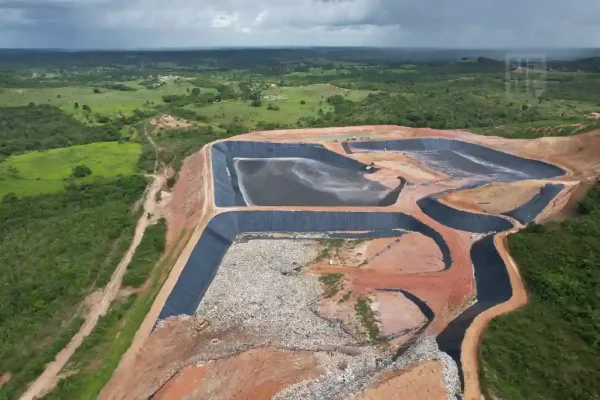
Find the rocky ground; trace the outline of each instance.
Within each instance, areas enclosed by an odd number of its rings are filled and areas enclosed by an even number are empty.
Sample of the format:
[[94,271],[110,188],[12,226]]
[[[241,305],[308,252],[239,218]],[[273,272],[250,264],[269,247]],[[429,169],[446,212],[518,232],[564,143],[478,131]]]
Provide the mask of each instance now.
[[302,274],[301,269],[312,262],[318,255],[318,249],[308,240],[252,240],[245,243],[236,243],[228,251],[213,282],[206,293],[197,311],[197,315],[208,320],[215,331],[239,330],[255,338],[256,342],[294,349],[316,350],[357,344],[353,337],[344,331],[340,325],[331,322],[319,316],[315,307],[322,290],[318,277]]
[[[396,348],[380,344],[365,344],[359,340],[358,327],[352,327],[321,316],[318,309],[324,288],[318,277],[307,268],[323,250],[312,240],[296,239],[292,240],[259,239],[236,243],[229,249],[215,278],[197,311],[197,319],[205,323],[210,344],[192,357],[193,364],[180,372],[156,394],[156,399],[179,398],[241,398],[250,391],[254,397],[281,399],[329,399],[348,398],[383,384],[384,390],[394,389],[416,394],[427,391],[444,395],[438,399],[449,397],[458,389],[458,378],[456,366],[449,357],[444,358],[438,350],[435,340],[430,337],[421,338],[398,358]],[[397,376],[403,371],[429,361],[437,363],[438,369],[429,368],[436,389],[418,387],[420,380],[416,383],[409,377]],[[287,370],[297,371],[295,378],[283,372]],[[394,374],[392,383],[385,383],[391,378],[390,373]]]

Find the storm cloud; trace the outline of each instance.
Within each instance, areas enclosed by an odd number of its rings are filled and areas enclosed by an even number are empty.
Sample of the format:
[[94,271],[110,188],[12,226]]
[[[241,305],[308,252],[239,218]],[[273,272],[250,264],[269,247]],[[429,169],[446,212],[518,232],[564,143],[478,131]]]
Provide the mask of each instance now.
[[166,48],[249,46],[371,46],[458,48],[544,47],[596,47],[600,45],[600,1],[596,0],[447,0],[155,0],[0,0],[0,47],[101,48]]

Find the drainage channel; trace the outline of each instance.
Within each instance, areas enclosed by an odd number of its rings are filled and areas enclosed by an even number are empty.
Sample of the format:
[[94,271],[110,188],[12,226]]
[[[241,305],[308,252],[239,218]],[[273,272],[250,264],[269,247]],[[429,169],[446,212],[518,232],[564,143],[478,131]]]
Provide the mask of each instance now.
[[323,233],[336,232],[349,238],[376,237],[394,237],[403,235],[407,231],[418,232],[433,239],[440,249],[445,268],[449,268],[452,262],[449,247],[438,232],[411,216],[403,213],[379,212],[259,211],[231,211],[214,216],[202,234],[166,302],[159,316],[158,320],[178,315],[193,315],[206,291],[211,283],[226,252],[238,234],[252,232],[297,232],[304,233],[319,232]]

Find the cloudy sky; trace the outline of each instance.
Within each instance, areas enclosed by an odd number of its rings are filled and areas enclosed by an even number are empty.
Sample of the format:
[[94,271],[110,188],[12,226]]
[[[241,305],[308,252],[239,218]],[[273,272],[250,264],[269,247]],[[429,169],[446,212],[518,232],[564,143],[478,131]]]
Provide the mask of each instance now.
[[600,47],[600,0],[0,0],[0,47],[106,48],[209,47],[240,46],[311,46],[323,45],[473,48],[524,47]]

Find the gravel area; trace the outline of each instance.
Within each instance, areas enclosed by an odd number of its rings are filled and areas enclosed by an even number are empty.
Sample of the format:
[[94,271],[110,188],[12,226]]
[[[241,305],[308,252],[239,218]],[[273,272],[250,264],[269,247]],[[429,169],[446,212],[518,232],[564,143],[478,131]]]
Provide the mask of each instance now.
[[[339,368],[339,361],[340,355],[326,353],[320,354],[319,358],[326,367],[326,374],[318,378],[302,382],[288,388],[279,393],[273,400],[295,400],[299,399],[308,400],[336,399],[345,398],[364,390],[374,383],[380,373],[391,370],[403,370],[425,361],[439,359],[439,350],[434,338],[430,337],[424,337],[413,345],[403,354],[394,361],[391,355],[384,357],[373,348],[366,348],[357,356],[344,359],[347,364],[346,369]],[[337,369],[330,366],[338,366]]]
[[444,366],[443,375],[443,383],[446,390],[448,396],[448,400],[455,400],[457,395],[461,393],[461,387],[459,375],[458,367],[456,363],[448,354],[443,352],[439,352],[439,356]]
[[[207,322],[211,331],[226,335],[220,340],[216,340],[196,357],[196,361],[232,356],[242,351],[263,346],[274,346],[280,348],[315,351],[325,374],[315,379],[302,382],[287,388],[273,398],[277,400],[309,399],[336,399],[345,398],[368,388],[382,372],[390,370],[403,370],[427,360],[441,360],[445,366],[443,380],[450,400],[460,389],[457,367],[450,357],[440,352],[434,337],[423,337],[394,361],[391,351],[385,356],[374,346],[362,346],[336,322],[320,317],[316,312],[317,302],[323,290],[318,276],[303,274],[298,271],[313,261],[320,252],[313,240],[297,239],[293,240],[259,239],[245,242],[236,242],[229,249],[213,281],[197,310],[197,318]],[[243,336],[237,338],[235,333],[229,332],[243,332]]]
[[212,330],[223,332],[233,330],[241,331],[257,340],[255,345],[271,345],[283,348],[311,350],[329,349],[345,346],[356,345],[356,341],[342,329],[341,325],[318,316],[313,310],[322,291],[322,286],[317,277],[299,273],[297,269],[312,262],[318,256],[318,248],[308,240],[264,240],[260,239],[242,243],[234,243],[228,251],[213,282],[207,291],[197,311],[197,316],[208,320]]

